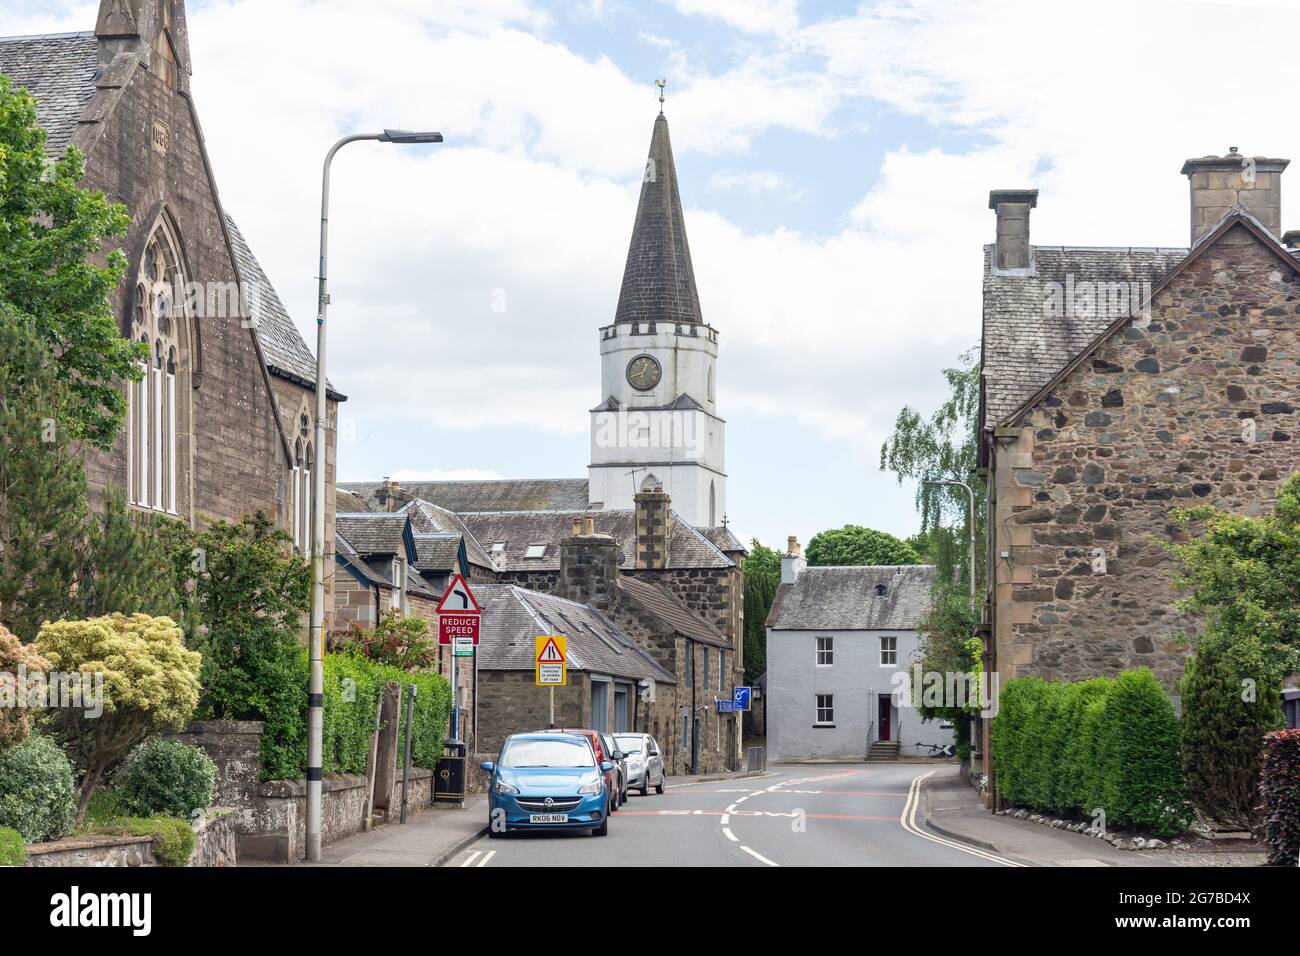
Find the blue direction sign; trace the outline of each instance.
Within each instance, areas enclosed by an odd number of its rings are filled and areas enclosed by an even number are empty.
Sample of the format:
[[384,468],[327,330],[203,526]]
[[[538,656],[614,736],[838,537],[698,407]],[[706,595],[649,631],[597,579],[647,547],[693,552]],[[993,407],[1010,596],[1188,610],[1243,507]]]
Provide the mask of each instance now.
[[736,705],[735,701],[722,698],[715,698],[716,712],[720,714],[725,713],[733,713],[738,711],[739,709]]
[[748,686],[742,686],[733,688],[733,698],[734,710],[746,712],[750,710],[751,695],[752,688]]

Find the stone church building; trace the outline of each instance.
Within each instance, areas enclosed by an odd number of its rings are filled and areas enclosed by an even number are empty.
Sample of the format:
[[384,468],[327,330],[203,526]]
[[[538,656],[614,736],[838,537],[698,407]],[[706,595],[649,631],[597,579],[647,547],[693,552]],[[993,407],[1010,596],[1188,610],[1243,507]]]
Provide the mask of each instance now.
[[[686,233],[666,117],[656,117],[614,322],[597,329],[601,365],[600,402],[591,412],[591,455],[587,478],[341,483],[336,494],[341,527],[384,512],[411,514],[415,532],[459,538],[471,585],[486,595],[482,635],[471,681],[462,670],[463,700],[471,703],[464,719],[480,750],[492,751],[506,734],[544,726],[543,691],[533,684],[532,663],[520,648],[548,625],[567,635],[588,665],[574,668],[575,685],[556,693],[566,719],[609,731],[634,730],[656,733],[673,772],[708,772],[740,765],[741,733],[738,715],[720,712],[715,704],[743,680],[743,546],[727,528],[723,421],[717,413],[718,332],[703,319]],[[630,641],[639,653],[610,652]]]
[[1253,516],[1271,510],[1277,488],[1300,469],[1300,235],[1281,231],[1280,185],[1287,160],[1242,156],[1237,151],[1187,160],[1181,169],[1190,182],[1190,245],[1176,248],[1097,248],[1031,244],[1029,224],[1037,190],[994,190],[989,199],[996,216],[996,241],[984,250],[981,422],[979,462],[987,487],[990,668],[1005,680],[1025,674],[1073,681],[1146,665],[1173,691],[1188,651],[1179,633],[1195,634],[1198,623],[1176,610],[1175,563],[1165,547],[1187,533],[1169,515],[1174,508],[1204,504]]
[[[84,186],[126,206],[132,223],[120,246],[128,260],[127,276],[111,299],[121,333],[150,347],[141,382],[127,387],[129,413],[114,450],[88,453],[85,464],[93,502],[109,484],[126,490],[132,508],[201,526],[221,518],[234,522],[257,509],[267,513],[309,554],[311,473],[318,467],[327,470],[327,542],[333,542],[335,430],[327,427],[328,448],[313,448],[315,361],[249,246],[222,205],[190,87],[191,64],[183,0],[101,0],[93,32],[0,39],[0,72],[35,96],[50,158],[61,158],[69,146],[85,154]],[[331,390],[327,398],[331,423],[344,396]]]

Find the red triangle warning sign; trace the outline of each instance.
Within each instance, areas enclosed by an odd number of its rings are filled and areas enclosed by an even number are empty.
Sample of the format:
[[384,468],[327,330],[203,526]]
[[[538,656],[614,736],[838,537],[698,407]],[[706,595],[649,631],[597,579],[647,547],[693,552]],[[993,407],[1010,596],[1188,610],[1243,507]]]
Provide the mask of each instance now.
[[564,663],[565,657],[564,653],[559,647],[553,637],[548,639],[538,655],[537,660],[540,663]]
[[463,576],[459,573],[454,575],[447,589],[436,608],[436,614],[481,614],[481,609]]

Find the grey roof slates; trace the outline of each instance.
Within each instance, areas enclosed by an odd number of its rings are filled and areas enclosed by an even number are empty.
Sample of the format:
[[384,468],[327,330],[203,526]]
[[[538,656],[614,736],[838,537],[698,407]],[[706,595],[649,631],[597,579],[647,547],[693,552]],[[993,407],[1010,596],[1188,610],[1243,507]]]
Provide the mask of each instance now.
[[[415,481],[399,485],[399,493],[422,499],[451,512],[510,511],[522,512],[537,511],[588,510],[588,479],[492,479],[455,481]],[[338,486],[364,498],[372,508],[376,506],[376,494],[382,486],[380,481],[342,482]]]
[[[766,625],[773,630],[916,630],[929,609],[936,576],[935,567],[926,565],[901,566],[809,567],[802,571],[794,583],[781,585]],[[886,585],[886,593],[882,596],[875,591],[878,584]]]
[[645,610],[682,636],[713,645],[731,648],[731,642],[718,628],[697,615],[676,597],[665,590],[639,578],[627,575],[619,575],[618,586],[621,593],[630,597]]
[[656,322],[680,324],[702,324],[703,318],[686,233],[667,121],[661,112],[654,124],[648,159],[631,236],[615,318],[615,323]]
[[[227,214],[225,218],[232,244],[232,250],[238,265],[253,326],[261,344],[267,365],[271,371],[310,387],[314,386],[316,371],[315,357],[298,330],[279,296],[234,220]],[[343,398],[327,381],[327,394],[336,399]]]
[[452,532],[461,535],[465,543],[467,559],[472,563],[490,569],[495,568],[494,562],[474,536],[469,531],[460,517],[454,513],[439,507],[421,499],[414,499],[399,509],[399,513],[407,513],[411,518],[413,530],[417,532]]
[[27,88],[37,99],[38,120],[46,132],[46,153],[53,158],[61,158],[71,141],[81,115],[96,91],[95,81],[98,68],[97,40],[91,31],[65,34],[0,38],[0,73],[9,76],[15,86]]
[[709,528],[701,528],[695,529],[722,552],[736,551],[748,554],[748,549],[731,531],[726,525]]
[[404,533],[409,518],[404,514],[368,513],[338,513],[335,517],[336,531],[362,556],[379,554],[392,555],[405,553]]
[[1048,306],[1053,289],[1064,289],[1068,279],[1077,289],[1084,283],[1137,283],[1143,295],[1148,294],[1158,282],[1187,256],[1187,248],[1121,248],[1115,249],[1033,246],[1033,274],[1000,274],[992,270],[992,245],[984,249],[982,370],[984,377],[985,429],[1001,425],[1110,326],[1118,316],[1105,310],[1086,310],[1087,300],[1076,295],[1070,315]]
[[426,533],[418,532],[413,534],[416,554],[415,568],[421,571],[450,571],[459,570],[459,556],[463,536],[455,532],[444,532]]
[[485,670],[532,670],[535,666],[535,637],[544,635],[545,622],[557,623],[566,618],[575,626],[558,631],[566,637],[571,669],[633,679],[647,678],[666,683],[674,682],[674,677],[604,615],[589,606],[512,585],[487,584],[475,586],[475,594],[482,608],[481,633],[478,649],[478,668]]
[[[505,543],[505,550],[493,553],[492,561],[500,571],[558,570],[560,558],[559,541],[572,534],[572,521],[583,513],[565,512],[475,512],[459,514],[469,532],[486,548],[492,548],[495,543]],[[727,568],[735,563],[699,532],[673,513],[669,542],[668,568]],[[615,538],[621,551],[620,567],[633,568],[635,559],[635,513],[630,510],[602,510],[584,513],[593,518],[596,532],[609,534]],[[528,545],[547,542],[545,554],[539,558],[525,558]]]

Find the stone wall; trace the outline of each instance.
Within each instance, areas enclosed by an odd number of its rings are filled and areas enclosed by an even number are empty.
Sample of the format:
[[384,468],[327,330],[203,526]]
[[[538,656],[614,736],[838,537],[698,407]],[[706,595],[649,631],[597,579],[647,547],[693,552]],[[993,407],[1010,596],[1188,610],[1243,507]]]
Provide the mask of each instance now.
[[[511,734],[545,729],[549,726],[550,706],[550,690],[535,684],[535,671],[514,671],[480,670],[478,677],[478,743],[475,752],[492,755],[483,759],[495,760],[503,741]],[[555,704],[555,726],[580,728],[590,726],[590,680],[585,672],[569,671],[567,686],[554,688]]]
[[[1279,484],[1300,469],[1300,330],[1300,279],[1240,224],[1221,237],[1158,295],[1149,320],[1132,319],[1088,356],[1014,428],[997,430],[995,440],[990,557],[993,565],[997,665],[1003,680],[1026,673],[1070,681],[1146,665],[1171,689],[1181,673],[1186,651],[1178,633],[1195,633],[1199,622],[1175,610],[1175,564],[1164,547],[1185,535],[1169,516],[1173,508],[1206,504],[1240,514],[1257,515],[1271,509]],[[1104,574],[1093,558],[1097,548],[1106,556]]]
[[[154,867],[163,865],[154,852],[154,838],[150,836],[81,835],[28,847],[28,859],[25,865],[32,867]],[[235,817],[214,813],[195,825],[195,845],[188,867],[233,867],[237,864]]]
[[250,809],[259,791],[260,761],[260,740],[264,724],[259,721],[232,721],[212,720],[191,723],[182,734],[171,735],[170,739],[203,749],[213,761],[216,767],[215,796],[213,804],[220,807],[234,808],[237,812],[236,830],[244,833],[252,824]]

